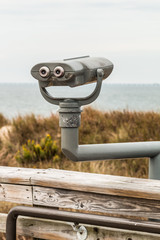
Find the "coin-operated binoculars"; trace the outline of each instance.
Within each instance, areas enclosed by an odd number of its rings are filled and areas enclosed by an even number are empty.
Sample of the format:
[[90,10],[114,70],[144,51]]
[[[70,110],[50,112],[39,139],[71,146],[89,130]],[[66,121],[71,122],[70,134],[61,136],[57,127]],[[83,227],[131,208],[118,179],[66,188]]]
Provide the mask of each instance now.
[[[94,101],[98,96],[101,88],[102,80],[107,78],[111,73],[113,68],[113,64],[108,60],[104,58],[79,57],[81,58],[68,59],[63,61],[45,63],[41,63],[34,66],[31,71],[32,76],[38,80],[39,84],[40,90],[44,98],[49,102],[53,104],[60,105],[61,103],[72,102],[76,103],[79,107],[90,103]],[[75,87],[94,82],[97,81],[96,88],[92,94],[84,98],[73,98],[71,99],[63,97],[64,98],[54,98],[47,92],[46,88],[52,86],[64,86]]]
[[[41,63],[34,66],[31,71],[32,76],[38,80],[40,90],[42,95],[47,101],[60,107],[59,112],[60,118],[59,122],[61,129],[61,147],[64,154],[73,161],[86,161],[101,160],[114,159],[131,158],[150,157],[150,165],[149,172],[150,178],[160,179],[160,142],[147,142],[125,143],[101,144],[79,145],[78,136],[78,129],[80,125],[81,106],[86,105],[94,101],[98,96],[101,90],[102,80],[106,79],[111,73],[113,69],[113,64],[105,58],[85,57],[68,59],[61,61],[57,61],[45,63]],[[93,92],[88,96],[81,98],[57,98],[49,94],[46,87],[55,86],[64,86],[75,87],[86,84],[96,82],[96,86]]]

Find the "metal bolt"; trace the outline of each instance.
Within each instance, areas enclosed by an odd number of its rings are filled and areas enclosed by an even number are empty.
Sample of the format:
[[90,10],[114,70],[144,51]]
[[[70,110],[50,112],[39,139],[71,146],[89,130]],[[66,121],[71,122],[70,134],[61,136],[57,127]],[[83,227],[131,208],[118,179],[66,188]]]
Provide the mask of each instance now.
[[86,240],[88,235],[87,230],[83,225],[81,226],[79,226],[79,225],[75,223],[76,224],[72,225],[73,230],[77,232],[77,234],[78,240]]

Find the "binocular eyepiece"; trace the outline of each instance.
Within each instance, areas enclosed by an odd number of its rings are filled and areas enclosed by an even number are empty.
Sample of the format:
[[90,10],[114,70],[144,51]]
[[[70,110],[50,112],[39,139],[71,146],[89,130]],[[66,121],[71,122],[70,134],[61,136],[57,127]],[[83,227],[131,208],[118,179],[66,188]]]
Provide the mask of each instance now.
[[113,65],[108,59],[104,58],[100,58],[85,56],[87,57],[83,57],[68,59],[61,61],[57,61],[45,63],[41,63],[34,66],[31,71],[32,76],[37,79],[40,83],[42,87],[57,86],[67,86],[74,87],[96,81],[97,75],[97,69],[102,69],[104,73],[103,79],[106,79],[111,73],[113,69]]
[[48,67],[44,66],[39,69],[39,73],[42,78],[45,78],[49,76],[50,74],[50,69]]
[[[50,69],[46,66],[44,66],[39,69],[39,73],[42,78],[46,78],[49,77],[49,76],[51,73]],[[54,76],[58,78],[63,77],[65,72],[64,68],[60,67],[62,66],[58,66],[54,68],[53,72]]]

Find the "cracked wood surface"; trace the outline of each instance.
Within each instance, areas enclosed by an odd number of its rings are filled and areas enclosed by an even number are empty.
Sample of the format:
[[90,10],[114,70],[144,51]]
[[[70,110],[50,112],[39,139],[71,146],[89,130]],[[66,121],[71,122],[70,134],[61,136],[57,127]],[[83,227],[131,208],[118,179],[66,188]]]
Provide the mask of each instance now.
[[[140,219],[145,218],[147,222],[147,218],[160,219],[160,180],[155,180],[141,179],[115,176],[98,174],[94,174],[61,170],[53,169],[36,169],[22,168],[0,167],[0,207],[3,201],[21,204],[25,204],[33,206],[41,206],[55,208],[68,209],[75,211],[79,211],[102,214],[127,218]],[[72,230],[70,225],[62,224],[62,229],[59,223],[54,223],[56,227],[51,234],[49,230],[49,223],[41,220],[30,219],[28,220],[19,220],[22,233],[31,233],[33,237],[40,237],[44,239],[54,239],[58,240],[69,239],[75,239],[75,235]],[[124,240],[129,239],[135,240],[144,239],[148,240],[153,239],[160,239],[159,236],[150,237],[149,235],[142,235],[139,233],[133,233],[127,236],[128,232],[101,229],[98,236],[90,226],[91,237],[87,239],[93,239],[93,236],[97,237],[96,239]],[[5,217],[2,213],[0,216],[0,232],[3,227]],[[60,237],[57,235],[56,228],[60,230]],[[26,221],[30,221],[31,226],[25,225]],[[31,229],[33,223],[35,230]],[[67,236],[63,234],[67,232]],[[24,230],[28,228],[30,230]]]
[[0,183],[17,184],[22,185],[39,186],[55,188],[69,190],[73,190],[85,192],[104,194],[120,196],[140,198],[147,199],[160,200],[160,184],[159,180],[154,180],[131,178],[127,177],[115,176],[100,174],[94,174],[79,172],[61,170],[53,169],[40,169],[18,168],[4,167],[0,167]]

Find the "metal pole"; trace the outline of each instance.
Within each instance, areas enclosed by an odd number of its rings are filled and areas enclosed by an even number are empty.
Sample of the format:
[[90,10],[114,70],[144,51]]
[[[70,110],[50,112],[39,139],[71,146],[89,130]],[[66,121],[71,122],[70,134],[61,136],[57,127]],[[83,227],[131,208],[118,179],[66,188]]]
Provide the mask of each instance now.
[[[64,154],[70,159],[74,161],[85,161],[100,160],[115,159],[130,158],[149,157],[153,158],[159,154],[160,150],[160,141],[150,142],[144,142],[124,143],[102,144],[78,145],[78,128],[62,128],[61,131],[61,147]],[[154,159],[154,163],[159,161],[158,160],[157,156],[156,158],[156,162]]]
[[160,154],[159,154],[154,157],[150,158],[149,163],[149,178],[151,179],[155,179],[160,180]]
[[72,222],[76,223],[87,224],[91,225],[108,227],[122,229],[152,233],[155,233],[160,234],[160,229],[159,225],[154,224],[135,221],[123,219],[121,218],[116,218],[98,215],[81,213],[62,211],[50,209],[39,208],[29,207],[20,206],[12,208],[8,214],[6,225],[6,240],[16,240],[16,221],[18,216],[27,216],[40,218],[49,219],[60,221]]

